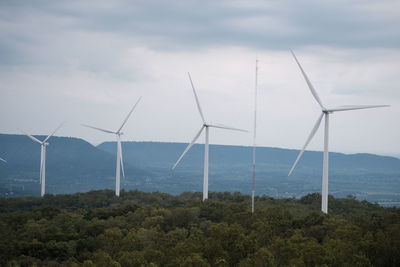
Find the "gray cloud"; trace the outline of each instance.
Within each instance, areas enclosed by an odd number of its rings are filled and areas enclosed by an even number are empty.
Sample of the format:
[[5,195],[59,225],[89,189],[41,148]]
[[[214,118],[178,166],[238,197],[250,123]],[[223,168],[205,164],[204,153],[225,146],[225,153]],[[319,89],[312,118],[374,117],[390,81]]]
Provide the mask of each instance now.
[[128,49],[133,46],[142,46],[161,51],[195,51],[228,46],[237,46],[260,50],[286,50],[290,48],[321,46],[348,48],[396,48],[400,42],[400,37],[395,29],[400,28],[400,16],[388,16],[391,6],[391,1],[380,1],[379,5],[372,1],[340,1],[335,3],[316,1],[146,1],[37,1],[1,1],[0,6],[0,58],[0,68],[8,68],[12,66],[32,66],[35,70],[40,66],[50,72],[68,72],[70,68],[99,74],[112,79],[134,79],[144,74],[139,70],[128,69],[120,64]]
[[[251,6],[244,8],[242,2],[234,1],[103,1],[30,1],[26,2],[6,1],[1,4],[2,11],[1,22],[9,21],[34,24],[38,33],[48,30],[54,37],[61,36],[64,31],[83,31],[103,33],[114,35],[129,35],[132,41],[149,44],[158,49],[196,49],[213,46],[235,45],[263,49],[286,49],[290,47],[324,45],[343,47],[398,47],[400,38],[395,29],[400,27],[400,16],[387,16],[390,9],[398,5],[390,1],[383,1],[376,7],[375,1],[271,1],[268,5],[258,2]],[[15,34],[24,35],[25,31],[21,27]],[[5,41],[11,36],[6,36],[1,39],[4,47]],[[35,21],[34,17],[47,19]],[[41,39],[40,33],[36,38]]]
[[11,65],[47,65],[52,70],[68,71],[70,64],[74,61],[74,68],[122,79],[132,79],[132,71],[124,68],[119,62],[129,47],[140,45],[163,51],[188,51],[209,49],[214,47],[237,46],[260,50],[270,49],[277,50],[286,50],[290,48],[321,46],[348,48],[397,48],[400,41],[400,37],[395,29],[400,28],[400,16],[389,16],[392,1],[380,1],[379,6],[373,1],[340,1],[335,3],[316,1],[249,1],[202,1],[52,1],[1,1],[0,6],[0,55],[2,59],[0,66],[7,67]]
[[393,30],[400,26],[400,19],[395,17],[388,17],[386,10],[391,7],[382,2],[381,11],[377,8],[372,11],[364,7],[373,3],[367,1],[357,2],[341,1],[337,2],[305,1],[272,1],[272,5],[256,5],[245,8],[239,5],[234,5],[232,1],[148,1],[126,2],[122,1],[112,10],[96,10],[87,12],[75,10],[75,14],[80,19],[79,26],[91,30],[128,33],[150,40],[153,38],[157,41],[155,46],[160,46],[160,41],[164,41],[160,48],[170,49],[176,46],[180,49],[189,46],[197,48],[222,45],[233,45],[244,46],[262,49],[284,49],[288,47],[322,45],[345,47],[393,47],[398,45],[400,38]]

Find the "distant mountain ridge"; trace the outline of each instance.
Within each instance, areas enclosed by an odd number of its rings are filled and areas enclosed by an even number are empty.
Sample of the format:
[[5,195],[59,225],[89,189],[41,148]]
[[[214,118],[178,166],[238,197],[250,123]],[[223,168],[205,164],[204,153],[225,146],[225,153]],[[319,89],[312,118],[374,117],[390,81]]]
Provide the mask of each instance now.
[[[109,153],[99,149],[82,139],[70,137],[60,137],[54,136],[49,141],[49,145],[47,149],[46,172],[46,193],[69,193],[114,187],[115,167],[115,156]],[[0,150],[2,154],[7,160],[7,164],[0,164],[0,187],[2,193],[11,189],[15,191],[25,190],[25,194],[37,195],[39,191],[39,183],[40,145],[34,142],[24,135],[20,135],[0,134]],[[125,166],[127,175],[134,176],[137,174],[141,176],[147,172],[137,169],[126,163]],[[46,136],[34,136],[40,140],[44,140]]]
[[[187,191],[202,191],[204,145],[196,144],[174,171],[170,169],[188,144],[182,143],[140,142],[123,142],[123,150],[126,179],[122,179],[122,188],[127,190],[136,189],[144,191],[158,191],[175,194]],[[54,194],[80,192],[103,188],[113,189],[115,184],[115,156],[116,142],[105,142],[96,147],[82,139],[67,137],[52,137],[47,152],[47,175],[46,192]],[[370,154],[344,154],[331,152],[330,157],[330,178],[329,191],[336,197],[342,197],[351,194],[361,199],[367,199],[371,201],[400,201],[400,159]],[[257,147],[257,194],[275,197],[297,197],[321,190],[322,152],[306,151],[292,176],[286,176],[299,150],[264,147]],[[39,195],[39,170],[40,146],[23,135],[0,134],[0,155],[8,160],[7,164],[0,163],[0,196]],[[209,187],[210,191],[223,191],[249,193],[251,184],[251,147],[242,146],[210,145],[210,170]],[[36,136],[41,140],[46,136]]]
[[[150,167],[152,163],[157,166],[162,166],[169,169],[174,164],[187,145],[187,143],[151,142],[123,142],[124,152],[130,163],[139,166]],[[400,159],[393,157],[365,153],[349,154],[330,152],[330,169],[346,169],[350,168],[362,170],[386,170],[400,171]],[[251,164],[252,158],[252,147],[246,146],[216,145],[210,145],[210,164],[229,164],[234,165]],[[288,172],[300,150],[269,147],[257,147],[257,160],[258,164],[270,164],[288,166]],[[322,152],[316,151],[305,151],[304,155],[298,165],[297,169],[300,170],[305,167],[310,168],[310,167],[320,169],[322,165]],[[182,165],[199,165],[203,164],[203,155],[204,145],[200,144],[195,144],[192,149],[182,161]],[[103,150],[115,154],[116,146],[115,142],[104,142],[97,147]]]
[[[355,195],[359,198],[374,201],[400,200],[400,159],[393,157],[362,153],[356,154],[347,154],[330,152],[330,193],[338,197],[344,197],[350,194]],[[202,191],[204,144],[195,144],[175,170],[170,169],[188,144],[182,143],[142,142],[123,142],[123,148],[126,162],[144,169],[148,168],[157,173],[158,178],[151,182],[155,185],[160,184],[159,188],[163,191],[174,193],[179,193],[185,190],[192,191]],[[320,192],[321,188],[322,158],[322,152],[312,151],[306,151],[291,177],[287,176],[299,150],[265,147],[257,147],[257,193],[278,197],[300,196],[312,192]],[[249,193],[252,155],[252,148],[247,146],[210,145],[210,176],[209,181],[210,191],[239,191],[243,193]],[[106,142],[99,145],[99,148],[111,153],[115,153],[116,147],[114,142]]]

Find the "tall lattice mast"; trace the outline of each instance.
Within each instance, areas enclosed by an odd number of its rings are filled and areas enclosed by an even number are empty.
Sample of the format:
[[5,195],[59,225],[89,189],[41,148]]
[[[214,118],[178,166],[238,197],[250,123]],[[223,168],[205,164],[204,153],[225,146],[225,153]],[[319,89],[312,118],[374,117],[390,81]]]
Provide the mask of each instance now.
[[254,213],[254,205],[255,189],[256,169],[256,136],[257,116],[257,96],[258,76],[258,58],[256,58],[255,75],[255,81],[254,102],[254,119],[253,140],[253,150],[252,171],[252,213]]

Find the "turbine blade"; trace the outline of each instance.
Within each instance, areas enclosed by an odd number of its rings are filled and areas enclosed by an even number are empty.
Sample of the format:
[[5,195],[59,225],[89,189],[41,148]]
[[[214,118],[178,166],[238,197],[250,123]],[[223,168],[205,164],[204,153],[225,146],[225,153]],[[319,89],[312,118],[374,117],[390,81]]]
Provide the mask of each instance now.
[[309,79],[306,74],[299,62],[297,58],[292,50],[290,50],[295,60],[301,71],[306,82],[307,83],[310,90],[312,94],[322,109],[325,109],[317,93]]
[[289,176],[290,176],[297,164],[305,150],[312,138],[313,138],[321,123],[321,121],[324,115],[324,113],[321,113],[321,114],[317,120],[313,128],[302,149],[299,153],[288,175]]
[[7,163],[7,161],[5,159],[1,158],[0,157],[0,161],[4,161],[2,162]]
[[36,138],[34,136],[30,135],[24,131],[20,129],[19,130],[33,141],[38,143],[41,144],[42,144],[42,142]]
[[184,156],[189,150],[197,140],[199,137],[202,131],[205,127],[204,125],[203,125],[193,139],[189,145],[188,145],[179,158],[172,168],[173,170],[177,166]]
[[54,133],[52,133],[46,137],[44,141],[42,142],[44,143],[55,134],[58,129],[62,127],[65,123],[66,122],[61,123],[53,132]]
[[122,177],[125,178],[124,167],[123,163],[122,150],[122,145],[120,141],[119,140],[118,146],[119,145],[120,161],[122,173]]
[[189,72],[188,73],[189,79],[191,84],[191,88],[192,87],[196,102],[200,115],[202,119],[203,123],[205,123],[205,119],[203,114],[202,111],[198,97],[196,92],[195,89],[194,85]]
[[245,132],[249,132],[247,130],[236,128],[229,126],[228,126],[221,124],[209,124],[208,126],[216,128],[218,128],[230,130]]
[[117,132],[120,132],[127,121],[134,110],[140,101],[142,97],[139,97],[139,98],[135,104],[132,108],[127,116],[123,122],[121,126],[118,130]]
[[388,107],[391,105],[343,105],[345,106],[334,107],[336,108],[327,109],[328,112],[347,111],[352,110],[364,109],[375,108]]
[[108,133],[116,134],[116,132],[112,132],[112,131],[99,128],[91,126],[85,124],[81,124],[82,126],[90,128],[101,131]]

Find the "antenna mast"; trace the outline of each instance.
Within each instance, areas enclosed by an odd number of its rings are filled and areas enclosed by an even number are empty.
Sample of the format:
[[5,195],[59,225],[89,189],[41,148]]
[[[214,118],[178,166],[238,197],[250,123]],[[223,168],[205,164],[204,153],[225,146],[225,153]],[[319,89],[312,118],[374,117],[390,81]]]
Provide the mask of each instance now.
[[252,213],[254,213],[254,205],[255,189],[256,169],[256,136],[257,116],[257,97],[258,77],[258,57],[256,57],[255,76],[255,83],[254,104],[254,119],[253,140],[253,150],[252,171]]

